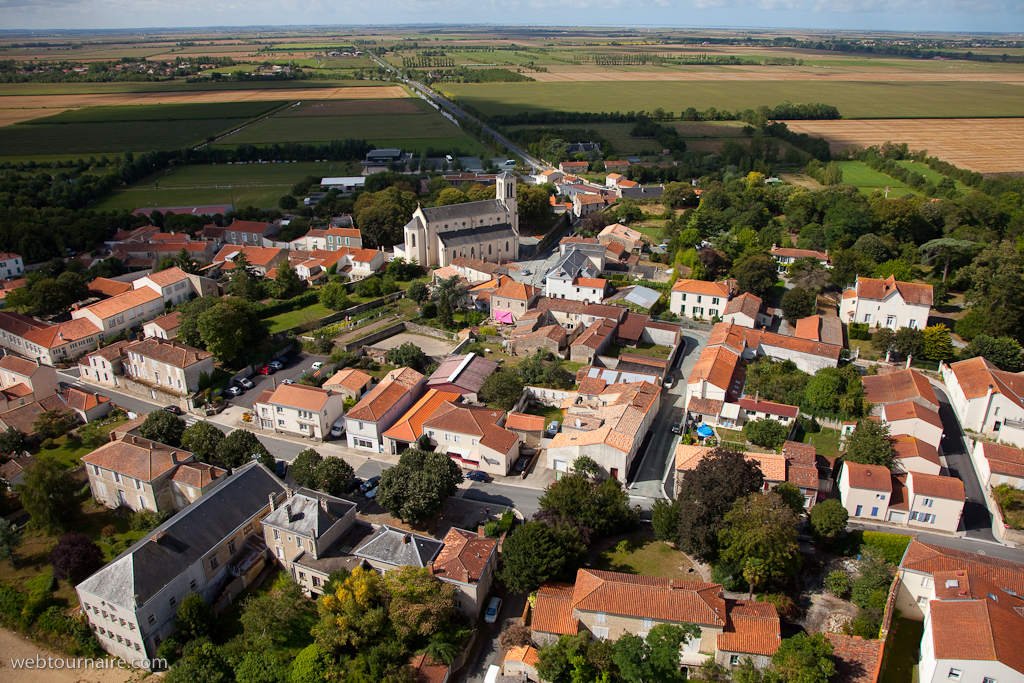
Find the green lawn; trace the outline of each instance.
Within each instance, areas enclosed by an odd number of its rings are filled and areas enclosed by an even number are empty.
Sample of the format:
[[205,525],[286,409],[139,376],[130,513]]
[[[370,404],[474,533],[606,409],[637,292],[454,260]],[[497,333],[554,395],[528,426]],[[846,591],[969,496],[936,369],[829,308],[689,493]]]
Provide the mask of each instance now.
[[269,326],[270,335],[304,325],[315,326],[315,322],[336,312],[319,303],[316,303],[296,311],[289,311],[264,319]]
[[688,580],[700,580],[700,576],[697,572],[687,573],[693,566],[685,554],[654,538],[652,530],[645,529],[641,532],[624,539],[626,547],[620,547],[623,542],[619,537],[611,538],[615,545],[604,550],[591,564],[595,569],[630,574]]
[[840,442],[835,430],[823,427],[821,432],[809,434],[800,430],[800,442],[814,445],[818,454],[830,457],[839,457],[841,454],[839,447]]
[[916,683],[918,676],[918,665],[920,644],[923,632],[923,622],[903,618],[894,624],[897,633],[888,637],[886,642],[887,656],[884,669],[880,672],[879,683]]
[[649,238],[654,244],[660,244],[663,238],[663,226],[644,224],[633,224],[629,226]]
[[864,193],[884,192],[888,186],[889,190],[889,198],[917,194],[900,181],[882,173],[875,171],[862,162],[858,161],[841,161],[836,162],[843,172],[843,182],[855,186]]
[[435,112],[435,116],[427,113],[415,114],[368,116],[335,116],[273,117],[262,120],[218,141],[222,145],[282,143],[287,142],[327,142],[338,139],[372,139],[382,138],[405,139],[456,137],[460,132],[457,126]]
[[561,422],[563,418],[562,410],[556,406],[547,406],[534,403],[531,403],[526,410],[526,414],[541,416],[545,417],[545,429],[553,421],[557,421]]
[[[79,441],[71,439],[66,435],[53,440],[54,448],[44,448],[38,447],[32,452],[42,457],[48,457],[59,461],[72,469],[81,465],[81,457],[95,449],[84,445]],[[113,420],[106,424],[95,422],[80,429],[96,433],[105,440],[110,431],[118,425],[124,423],[126,419]]]
[[941,81],[938,75],[935,81],[907,82],[727,81],[675,81],[658,83],[621,81],[496,83],[490,84],[442,84],[440,88],[489,115],[560,110],[588,112],[664,109],[679,112],[690,106],[703,111],[713,106],[720,110],[755,109],[762,104],[773,107],[783,102],[825,102],[835,106],[846,118],[929,118],[1016,117],[1024,110],[1024,90],[1018,86],[991,82]]
[[[946,176],[930,168],[925,164],[909,160],[903,160],[894,162],[910,171],[913,171],[923,176],[934,184],[938,184]],[[964,192],[970,192],[971,188],[958,181],[954,181],[957,190]]]

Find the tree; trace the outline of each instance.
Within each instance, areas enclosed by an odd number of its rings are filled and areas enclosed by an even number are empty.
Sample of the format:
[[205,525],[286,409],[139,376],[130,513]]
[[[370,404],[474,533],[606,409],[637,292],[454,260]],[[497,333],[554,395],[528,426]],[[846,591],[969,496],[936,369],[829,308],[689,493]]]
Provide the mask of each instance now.
[[194,648],[186,646],[184,655],[167,673],[164,677],[165,683],[232,683],[234,679],[234,673],[230,664],[220,649],[208,640],[199,640]]
[[407,291],[407,297],[419,304],[421,304],[429,299],[430,292],[425,282],[419,280],[412,283]]
[[964,297],[971,305],[968,315],[957,323],[956,330],[962,336],[971,337],[975,334],[965,335],[961,328],[966,330],[969,319],[981,321],[983,326],[980,330],[994,337],[1011,336],[1020,341],[1024,340],[1024,278],[1020,277],[1024,269],[1024,260],[1014,241],[1006,240],[998,244],[987,247],[978,254],[970,265],[962,269],[957,275],[957,280],[969,284]]
[[674,209],[682,208],[690,206],[695,206],[697,203],[697,197],[690,185],[688,183],[676,182],[670,182],[665,185],[661,200],[664,205]]
[[679,534],[680,546],[687,552],[707,560],[717,557],[719,531],[725,528],[724,517],[738,498],[762,490],[763,476],[759,468],[745,459],[741,453],[722,449],[715,449],[699,462],[697,467],[684,473],[677,499],[679,510]]
[[746,577],[750,583],[751,600],[755,584],[779,579],[796,571],[801,563],[797,538],[797,516],[782,498],[773,492],[763,493],[754,493],[736,501],[733,508],[724,518],[727,527],[720,532],[721,559],[727,563],[734,563],[744,568]]
[[799,519],[805,511],[805,498],[803,493],[799,487],[789,482],[783,482],[777,486],[773,490],[793,512]]
[[823,172],[823,184],[827,186],[837,185],[843,183],[843,173],[841,168],[833,161],[826,166]]
[[955,254],[968,254],[978,246],[975,242],[944,237],[931,240],[922,245],[918,249],[925,264],[935,263],[936,267],[940,262],[943,268],[942,275],[942,282],[946,282],[951,261]]
[[828,543],[834,540],[845,531],[848,520],[848,512],[839,500],[833,499],[828,499],[811,508],[809,515],[809,523],[815,538],[820,542]]
[[772,659],[772,671],[784,683],[826,683],[835,673],[835,665],[830,656],[833,652],[832,645],[821,632],[810,637],[805,633],[799,633],[795,636],[782,640]]
[[505,651],[513,647],[524,647],[533,645],[531,630],[527,626],[516,623],[512,623],[503,630],[499,637],[499,643],[502,650]]
[[836,249],[829,253],[832,264],[831,275],[832,284],[837,287],[843,288],[855,282],[858,275],[868,276],[873,271],[877,264],[867,254],[850,249]]
[[615,642],[613,660],[618,667],[622,679],[630,683],[649,683],[654,682],[669,683],[686,681],[687,677],[679,665],[679,655],[682,645],[694,638],[700,638],[701,628],[693,624],[685,623],[681,625],[664,623],[653,626],[645,638],[626,633]]
[[306,285],[298,276],[294,268],[286,261],[277,267],[273,287],[273,295],[279,299],[288,299],[298,294],[304,289]]
[[935,361],[947,361],[955,358],[955,353],[953,350],[950,332],[948,328],[942,323],[926,327],[924,331],[924,354],[925,358]]
[[899,329],[896,333],[894,340],[893,347],[899,354],[905,358],[912,357],[917,357],[923,353],[924,349],[924,338],[922,330],[908,327]]
[[260,277],[251,266],[244,253],[239,253],[232,262],[234,266],[230,273],[230,282],[228,289],[232,295],[246,301],[258,301],[262,296],[262,285]]
[[670,501],[663,499],[657,499],[652,507],[652,526],[655,536],[658,540],[675,543],[678,541],[679,529],[679,511],[674,501]]
[[23,475],[23,483],[16,487],[21,496],[23,508],[31,515],[31,523],[49,535],[59,534],[80,515],[77,494],[79,487],[75,482],[70,473],[59,461],[47,458],[39,458],[26,469]]
[[362,648],[375,641],[388,624],[385,593],[383,589],[383,578],[374,571],[360,566],[355,568],[344,580],[335,583],[333,592],[325,592],[318,605],[320,620],[311,631],[317,643],[332,651],[342,647]]
[[418,449],[408,449],[401,454],[398,464],[382,473],[376,501],[393,515],[411,523],[421,522],[432,517],[442,509],[447,499],[455,494],[463,478],[461,471],[447,454],[422,451]]
[[778,280],[778,272],[776,263],[772,257],[761,252],[744,258],[735,264],[732,275],[736,278],[740,293],[748,292],[763,299],[770,295],[774,286]]
[[597,484],[592,483],[588,476],[573,473],[550,484],[538,502],[542,514],[554,519],[570,520],[576,525],[592,530],[602,536],[625,530],[638,521],[630,507],[628,494],[623,490],[621,483],[614,479],[607,479]]
[[144,438],[173,447],[181,447],[183,434],[186,428],[186,422],[174,414],[164,410],[155,410],[147,415],[139,429],[139,434]]
[[24,437],[21,432],[13,427],[9,427],[4,431],[0,433],[0,454],[16,454],[22,451],[24,447]]
[[323,458],[316,466],[313,475],[313,488],[334,496],[339,496],[347,492],[349,488],[349,484],[354,476],[353,468],[339,456]]
[[[18,559],[17,549],[23,541],[20,529],[4,520],[0,521],[0,562],[9,560],[13,569],[16,564]],[[0,496],[6,497],[6,492],[0,490]]]
[[427,362],[427,356],[421,348],[410,342],[406,342],[399,346],[388,350],[385,357],[386,362],[397,367],[408,367],[419,371],[425,367]]
[[1022,347],[1015,339],[1005,336],[996,338],[986,334],[979,334],[972,339],[966,348],[962,349],[959,356],[960,360],[981,356],[1002,370],[1016,373],[1024,369],[1024,360]]
[[831,273],[821,262],[814,258],[800,258],[787,267],[787,280],[796,287],[802,288],[814,293],[819,293],[831,283]]
[[294,209],[298,206],[298,200],[293,195],[288,194],[281,197],[278,202],[278,207],[283,211],[290,211]]
[[455,585],[441,581],[425,568],[405,566],[386,573],[384,577],[384,585],[389,595],[388,610],[391,625],[401,639],[407,641],[419,637],[430,637],[447,626],[454,614]]
[[896,332],[888,328],[879,328],[872,336],[872,348],[880,354],[885,355],[892,349],[895,343],[896,336]]
[[68,433],[78,421],[75,413],[69,410],[65,410],[55,409],[39,414],[33,425],[36,432],[47,438],[58,438]]
[[293,582],[276,584],[273,590],[252,595],[245,600],[240,618],[246,642],[254,649],[274,649],[285,643],[291,635],[301,630],[308,632],[308,620],[316,615],[315,607],[302,597],[302,589]]
[[266,650],[250,650],[245,652],[240,661],[234,668],[235,679],[236,683],[281,683],[289,678],[290,669],[281,661],[280,657]]
[[439,193],[434,206],[442,206],[465,203],[471,201],[465,193],[458,189],[451,187],[443,190]]
[[439,300],[437,308],[437,318],[443,328],[450,328],[454,326],[454,322],[451,300],[447,298],[444,298]]
[[364,237],[373,246],[389,247],[402,241],[403,228],[409,221],[417,206],[417,198],[413,192],[403,191],[393,186],[377,192],[364,192],[355,202],[353,213],[356,225]]
[[266,448],[251,431],[240,429],[234,429],[218,445],[216,451],[215,462],[224,467],[237,468],[255,458],[272,470],[276,463]]
[[817,298],[814,293],[800,287],[794,287],[784,293],[781,300],[781,304],[784,316],[790,324],[794,324],[799,319],[815,315],[817,308]]
[[181,433],[181,447],[195,455],[196,459],[202,462],[209,462],[215,459],[218,445],[225,438],[225,434],[218,428],[211,423],[201,420],[184,429]]
[[208,638],[212,636],[216,618],[216,614],[210,605],[197,593],[189,593],[180,603],[176,611],[176,627],[178,631],[185,639],[190,640],[201,638]]
[[292,476],[298,485],[304,487],[315,487],[317,466],[323,461],[323,457],[313,449],[309,448],[304,450],[298,454],[292,463],[291,468]]
[[480,400],[488,405],[492,405],[503,410],[511,410],[522,396],[524,385],[518,372],[511,368],[503,368],[487,377],[479,393]]
[[351,303],[347,296],[348,291],[346,285],[339,282],[332,282],[323,286],[320,290],[318,297],[321,304],[332,310],[337,311],[344,310],[351,307]]
[[865,411],[863,386],[856,368],[851,365],[843,368],[823,368],[808,379],[804,394],[802,405],[806,411],[813,414],[843,419],[862,417]]
[[206,349],[222,362],[229,362],[245,352],[251,353],[267,335],[266,328],[248,303],[240,299],[229,298],[204,311],[198,320],[197,329]]
[[[502,552],[502,569],[499,574],[502,581],[512,593],[528,593],[534,591],[545,581],[559,579],[571,579],[570,573],[574,574],[577,566],[553,528],[544,522],[530,521],[517,527],[506,537]],[[582,539],[577,535],[577,541],[582,544]]]
[[198,324],[200,316],[213,307],[219,304],[222,300],[215,297],[201,297],[182,304],[178,309],[181,314],[179,321],[178,340],[190,346],[201,348],[205,348],[204,342],[198,331]]
[[334,659],[332,653],[317,643],[312,643],[300,651],[292,663],[290,683],[320,683],[333,677],[328,673],[334,669]]
[[63,535],[48,556],[48,560],[53,566],[54,579],[63,580],[73,585],[82,581],[101,567],[104,562],[103,553],[100,547],[87,535],[79,532],[70,532]]
[[192,257],[190,253],[186,247],[182,247],[176,258],[176,266],[186,273],[193,274],[198,274],[200,269],[199,265],[196,260]]
[[848,448],[843,459],[848,462],[891,468],[895,462],[896,454],[895,446],[896,440],[890,436],[888,424],[876,420],[864,419],[858,423],[852,434]]
[[907,282],[913,280],[913,273],[911,268],[908,264],[901,260],[889,260],[878,265],[872,273],[872,277],[885,280],[893,276],[897,282]]
[[767,448],[776,448],[782,445],[788,437],[790,430],[787,426],[777,421],[769,419],[752,420],[745,423],[742,429],[742,433],[745,439],[757,445]]

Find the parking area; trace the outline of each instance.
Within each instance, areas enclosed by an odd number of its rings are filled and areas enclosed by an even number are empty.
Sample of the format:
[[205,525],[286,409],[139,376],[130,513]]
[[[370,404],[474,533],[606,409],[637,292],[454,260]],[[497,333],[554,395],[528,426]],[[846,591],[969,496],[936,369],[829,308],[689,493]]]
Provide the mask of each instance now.
[[457,346],[457,342],[435,338],[424,335],[405,333],[401,333],[372,344],[372,348],[389,350],[398,347],[407,342],[419,347],[427,356],[443,356],[448,354]]
[[272,390],[278,386],[286,379],[297,381],[306,371],[310,371],[313,362],[321,362],[327,364],[329,360],[328,356],[298,352],[292,352],[283,360],[284,368],[271,375],[253,374],[249,379],[254,383],[254,388],[245,391],[241,396],[233,397],[229,400],[230,405],[251,408],[263,390]]

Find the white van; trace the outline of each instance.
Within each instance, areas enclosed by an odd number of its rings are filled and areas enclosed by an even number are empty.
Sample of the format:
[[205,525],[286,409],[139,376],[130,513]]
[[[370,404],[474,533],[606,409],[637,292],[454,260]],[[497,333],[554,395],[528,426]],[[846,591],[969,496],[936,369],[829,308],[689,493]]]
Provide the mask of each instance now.
[[497,665],[490,665],[487,672],[485,676],[484,683],[496,683],[497,678],[500,674],[501,670]]

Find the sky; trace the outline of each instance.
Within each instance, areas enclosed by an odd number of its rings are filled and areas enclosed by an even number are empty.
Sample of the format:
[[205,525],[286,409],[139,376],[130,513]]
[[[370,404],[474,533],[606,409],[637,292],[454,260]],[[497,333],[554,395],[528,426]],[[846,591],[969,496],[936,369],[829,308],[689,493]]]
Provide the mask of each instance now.
[[535,26],[552,25],[767,28],[799,28],[849,30],[1014,32],[1024,38],[1024,0],[557,0],[347,0],[343,1],[303,0],[0,0],[0,29],[87,29],[297,25],[379,25],[439,23]]

